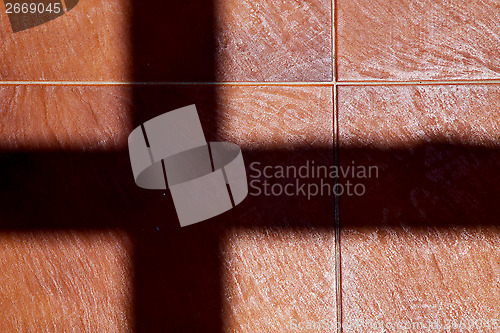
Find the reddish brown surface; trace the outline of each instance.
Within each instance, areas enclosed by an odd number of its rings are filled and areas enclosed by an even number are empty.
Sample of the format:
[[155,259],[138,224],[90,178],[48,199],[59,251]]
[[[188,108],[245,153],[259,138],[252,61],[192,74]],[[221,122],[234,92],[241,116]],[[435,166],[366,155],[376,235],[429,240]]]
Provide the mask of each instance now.
[[96,0],[83,0],[75,8],[59,18],[34,28],[13,34],[3,6],[0,6],[0,38],[2,42],[0,49],[0,80],[21,81],[39,80],[53,81],[129,81],[132,76],[131,10],[131,1],[125,0],[100,1]]
[[133,272],[132,268],[133,250],[126,234],[114,231],[72,232],[29,232],[3,233],[0,237],[0,310],[0,331],[5,332],[130,332],[133,328]]
[[239,81],[331,81],[333,68],[331,34],[331,1],[322,0],[294,1],[260,1],[244,0],[238,1],[225,0],[214,2],[216,32],[215,36],[216,46],[216,76],[217,80]]
[[384,80],[399,81],[403,80],[484,79],[500,78],[500,63],[495,55],[500,45],[498,30],[498,20],[500,9],[498,2],[477,0],[469,1],[462,0],[442,1],[426,0],[417,2],[393,0],[356,0],[356,1],[337,1],[337,32],[338,78],[344,81],[369,80]]
[[[333,232],[328,230],[268,230],[237,229],[228,231],[222,243],[223,265],[223,319],[225,332],[280,332],[293,331],[299,322],[311,322],[329,325],[336,322],[334,248]],[[324,330],[316,329],[309,331],[319,332]]]
[[52,86],[0,85],[0,97],[3,108],[0,112],[0,150],[7,151],[40,151],[54,150],[77,151],[96,151],[125,149],[128,135],[132,125],[132,99],[130,87],[118,86],[109,87],[101,86]]

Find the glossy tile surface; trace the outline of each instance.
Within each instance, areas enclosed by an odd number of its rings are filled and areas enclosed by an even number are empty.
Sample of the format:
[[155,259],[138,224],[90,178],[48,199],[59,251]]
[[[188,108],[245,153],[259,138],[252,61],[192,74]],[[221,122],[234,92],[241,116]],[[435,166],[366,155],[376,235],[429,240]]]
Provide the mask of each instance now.
[[[406,325],[428,325],[437,321],[440,325],[468,323],[474,318],[492,324],[497,320],[500,309],[494,300],[500,273],[495,261],[499,231],[496,219],[500,202],[497,196],[500,180],[496,170],[500,164],[500,153],[497,129],[500,123],[495,110],[499,102],[497,86],[439,86],[339,87],[339,155],[341,166],[378,166],[378,178],[365,179],[351,176],[343,180],[365,184],[366,192],[363,196],[341,196],[339,209],[342,226],[342,255],[343,323],[347,332],[373,332],[373,325],[383,325],[387,332],[399,332],[398,327],[386,327],[402,322]],[[421,332],[422,328],[410,326],[410,332]],[[361,329],[347,325],[366,325]],[[483,331],[495,332],[490,326]]]
[[132,119],[131,88],[122,86],[70,86],[0,85],[0,150],[6,151],[67,150],[110,150],[123,149],[126,145],[128,134],[131,129]]
[[495,1],[476,0],[472,1],[454,0],[445,2],[429,0],[419,1],[388,1],[382,0],[372,1],[359,0],[355,1],[337,1],[337,50],[338,78],[343,81],[362,80],[450,80],[479,79],[491,79],[500,77],[500,63],[495,55],[500,45],[500,41],[498,33],[500,12],[500,5]]

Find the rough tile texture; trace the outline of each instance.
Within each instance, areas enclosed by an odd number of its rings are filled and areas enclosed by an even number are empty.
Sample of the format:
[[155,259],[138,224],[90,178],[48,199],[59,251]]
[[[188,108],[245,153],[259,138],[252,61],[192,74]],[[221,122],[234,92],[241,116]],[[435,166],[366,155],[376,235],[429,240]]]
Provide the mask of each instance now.
[[[342,166],[356,165],[375,166],[379,167],[379,177],[370,179],[342,179],[366,184],[366,194],[362,196],[341,196],[339,209],[342,226],[342,246],[343,322],[346,332],[370,332],[375,331],[400,332],[401,328],[372,326],[359,329],[347,325],[393,325],[402,321],[404,325],[428,324],[437,320],[441,324],[470,323],[471,318],[489,321],[498,319],[500,308],[494,298],[497,291],[500,272],[494,262],[497,255],[498,228],[496,223],[500,201],[497,194],[500,182],[497,170],[500,165],[497,129],[500,123],[495,112],[498,101],[498,86],[392,86],[388,87],[339,87],[339,157]],[[410,326],[410,332],[430,331],[430,329]],[[489,327],[479,331],[494,332],[499,330]]]
[[500,235],[499,227],[477,228],[406,228],[388,229],[374,226],[370,228],[347,229],[342,232],[342,269],[344,332],[497,332],[500,328],[500,308],[498,301],[500,294]]
[[323,326],[308,330],[308,332],[335,332],[335,277],[333,232],[308,230],[252,230],[236,229],[229,230],[222,244],[224,260],[222,276],[223,280],[223,312],[225,332],[285,332],[292,331],[301,323],[308,322]]
[[333,99],[331,87],[262,87],[224,87],[217,89],[218,113],[218,131],[221,138],[238,144],[243,147],[250,149],[262,148],[267,149],[287,149],[295,147],[328,148],[333,146]]
[[500,143],[500,120],[496,111],[500,106],[500,85],[435,85],[433,86],[415,86],[339,87],[339,101],[340,147],[367,147],[383,149],[396,148],[405,148],[425,144],[446,144],[495,147]]
[[500,44],[499,31],[500,5],[495,1],[475,0],[471,1],[455,0],[445,2],[430,0],[415,1],[358,0],[354,1],[339,1],[337,5],[338,29],[337,48],[339,80],[408,80],[461,79],[491,79],[500,77],[500,63],[496,54]]
[[331,81],[333,69],[332,63],[331,22],[331,1],[319,0],[288,0],[276,2],[243,0],[232,1],[226,0],[217,3],[216,8],[217,17],[216,24],[217,79],[232,81]]
[[132,75],[131,18],[131,2],[127,0],[117,0],[104,2],[95,0],[82,1],[73,9],[64,15],[42,25],[17,33],[12,33],[7,15],[0,15],[0,38],[2,42],[0,49],[0,80],[9,81],[29,80],[64,81],[130,81]]
[[21,85],[17,86],[0,86],[0,150],[6,151],[32,150],[109,150],[125,148],[132,121],[130,112],[131,106],[131,91],[130,87],[54,86],[34,86]]
[[130,242],[125,234],[117,232],[44,232],[28,233],[13,232],[0,234],[0,323],[0,330],[7,333],[22,332],[131,332],[133,327],[133,303],[132,256]]

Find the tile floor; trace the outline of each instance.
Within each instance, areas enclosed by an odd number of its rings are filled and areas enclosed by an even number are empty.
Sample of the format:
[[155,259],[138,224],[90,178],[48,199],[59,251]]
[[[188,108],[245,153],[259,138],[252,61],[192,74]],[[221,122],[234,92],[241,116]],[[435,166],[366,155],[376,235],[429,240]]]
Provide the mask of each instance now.
[[[193,1],[81,0],[76,7],[53,21],[13,34],[4,8],[0,5],[0,241],[0,307],[4,309],[0,326],[2,332],[361,332],[500,332],[500,228],[498,224],[499,190],[500,69],[497,57],[500,27],[500,7],[496,1],[445,1],[287,0],[279,2],[238,0]],[[198,106],[207,139],[233,141],[242,147],[247,170],[256,162],[271,166],[301,166],[308,161],[327,166],[375,166],[378,175],[369,179],[350,174],[338,183],[360,182],[366,190],[362,196],[319,196],[315,198],[254,195],[224,215],[188,228],[179,228],[168,192],[143,191],[134,185],[125,142],[130,129],[157,115],[194,102]],[[250,179],[264,180],[248,171]]]

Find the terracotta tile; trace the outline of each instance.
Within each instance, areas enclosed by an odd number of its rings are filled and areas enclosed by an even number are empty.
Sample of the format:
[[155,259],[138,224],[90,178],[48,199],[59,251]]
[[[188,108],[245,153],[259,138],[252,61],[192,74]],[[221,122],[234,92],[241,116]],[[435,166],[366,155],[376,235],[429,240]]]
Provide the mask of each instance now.
[[446,2],[429,0],[416,2],[410,1],[363,1],[339,1],[337,5],[338,29],[337,43],[338,47],[338,76],[340,80],[402,80],[485,79],[499,78],[500,66],[495,54],[500,44],[497,34],[500,8],[497,2],[476,0],[470,1],[454,0]]
[[95,0],[82,1],[67,13],[51,21],[33,28],[16,33],[12,33],[7,15],[0,15],[0,37],[3,41],[0,50],[0,80],[9,81],[27,80],[64,81],[130,81],[132,76],[131,12],[132,8],[131,1],[121,0],[103,2]]
[[0,50],[0,80],[126,81],[159,81],[163,82],[233,80],[244,81],[328,81],[332,79],[331,36],[331,1],[315,0],[298,3],[287,1],[278,4],[258,3],[243,0],[236,3],[230,1],[201,3],[196,1],[172,2],[153,1],[146,6],[136,0],[119,0],[103,3],[92,0],[82,1],[69,12],[42,25],[13,34],[6,14],[0,18],[0,36],[4,42]]
[[[495,106],[500,103],[498,86],[437,86],[339,87],[339,155],[341,166],[378,166],[378,178],[364,179],[353,177],[342,180],[365,184],[366,192],[363,196],[340,196],[340,219],[342,227],[343,303],[343,325],[356,325],[356,320],[375,325],[393,324],[402,321],[413,321],[416,325],[433,321],[480,319],[484,320],[497,319],[500,309],[490,296],[495,292],[494,283],[483,279],[486,270],[492,279],[498,279],[498,273],[493,262],[496,252],[497,235],[496,218],[499,202],[496,193],[500,183],[496,170],[500,164],[497,129],[499,124]],[[373,327],[360,329],[345,327],[344,331],[367,332],[374,331]],[[419,332],[423,329],[411,328],[411,332]],[[387,332],[402,331],[392,327]]]
[[134,310],[132,302],[133,295],[132,254],[130,241],[126,235],[116,231],[86,232],[69,232],[53,231],[36,233],[20,232],[2,233],[0,249],[0,302],[1,312],[0,328],[2,332],[65,332],[72,331],[127,332],[132,331]]
[[125,148],[132,121],[131,108],[131,88],[119,86],[110,87],[102,86],[47,86],[25,85],[13,86],[0,86],[0,150],[6,151],[67,150],[109,150]]
[[331,31],[331,20],[332,14],[331,1],[318,0],[269,2],[244,0],[232,1],[225,0],[217,3],[216,10],[217,15],[216,28],[217,79],[233,81],[331,81],[333,69],[332,62]]

